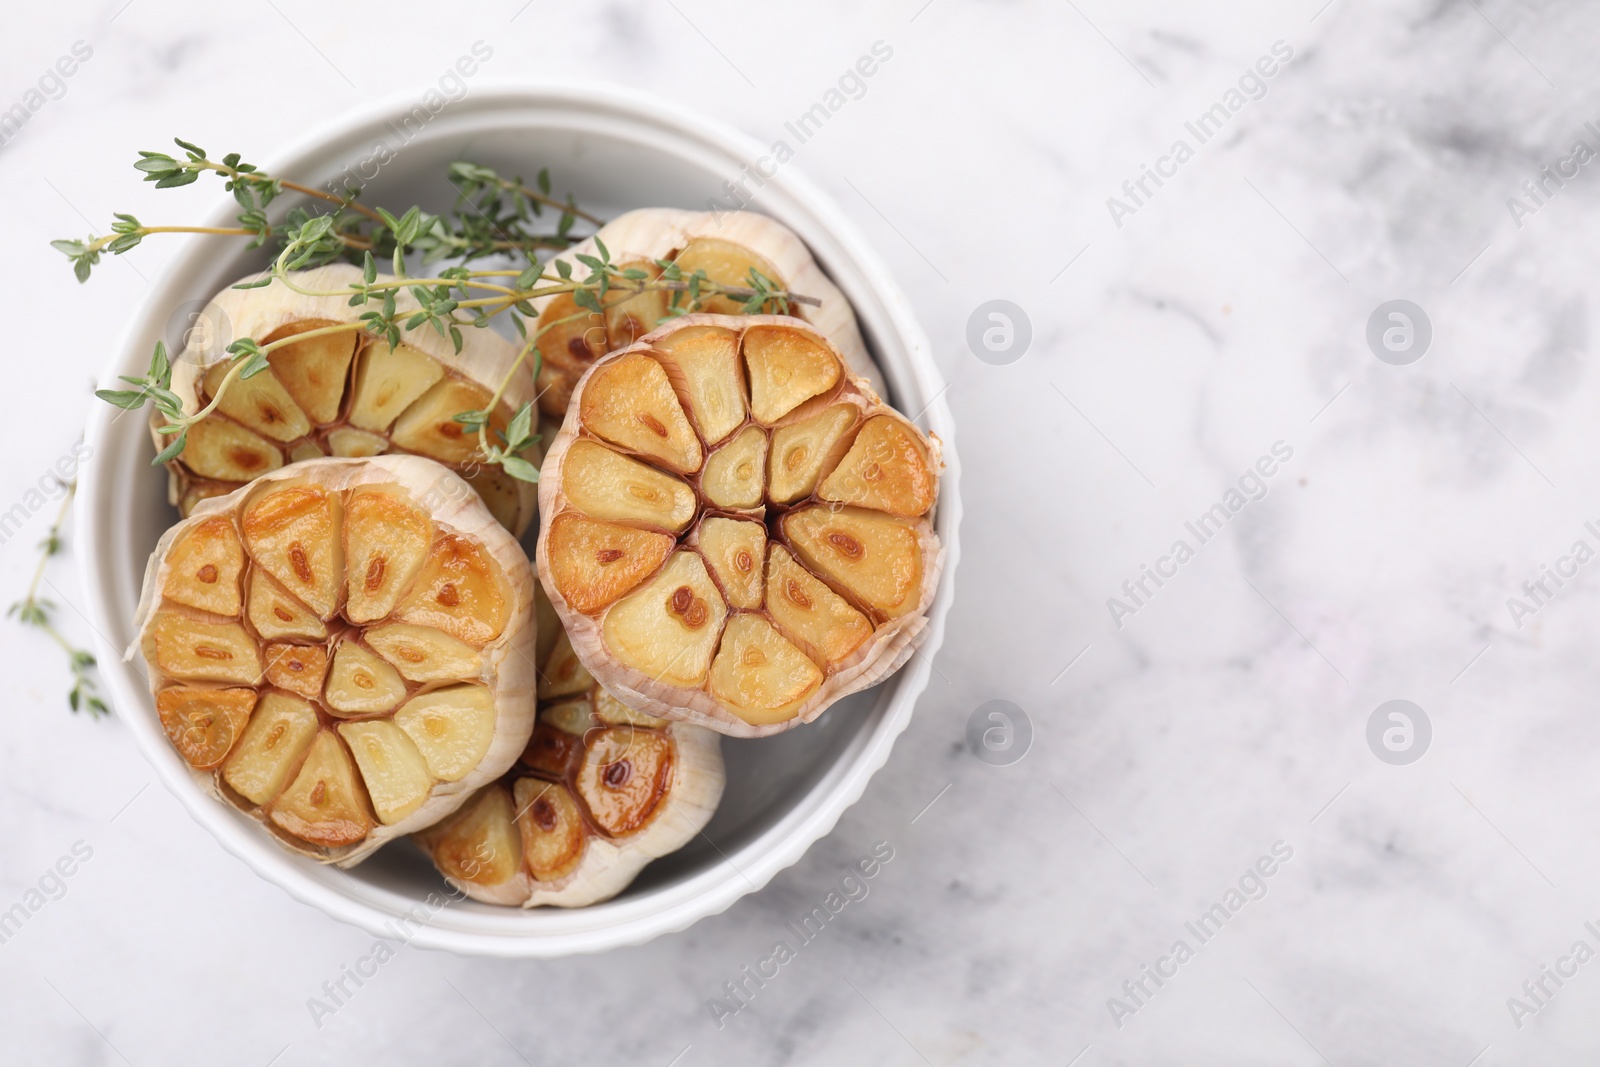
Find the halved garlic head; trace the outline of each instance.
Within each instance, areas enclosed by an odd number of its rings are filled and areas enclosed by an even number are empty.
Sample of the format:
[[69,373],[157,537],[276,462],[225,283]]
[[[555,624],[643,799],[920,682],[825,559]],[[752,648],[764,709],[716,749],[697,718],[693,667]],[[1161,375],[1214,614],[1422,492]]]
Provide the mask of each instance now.
[[[770,217],[752,212],[695,212],[652,207],[629,212],[602,227],[597,234],[557,257],[570,263],[577,278],[587,275],[577,256],[597,254],[596,238],[603,242],[617,267],[641,270],[653,281],[662,273],[657,261],[675,262],[686,279],[698,270],[713,284],[748,288],[752,268],[781,290],[818,299],[821,305],[792,303],[788,312],[806,321],[831,342],[848,367],[881,395],[884,382],[864,343],[849,303],[821,269],[796,233]],[[670,291],[637,293],[617,288],[602,301],[604,313],[584,313],[567,293],[536,301],[540,327],[549,327],[540,340],[541,367],[536,384],[543,412],[561,419],[579,377],[601,356],[631,344],[663,322],[673,305]],[[701,430],[709,439],[721,440],[724,429],[743,422],[717,345],[699,346],[685,336],[677,355],[685,389]],[[743,301],[707,295],[698,310],[708,314],[741,314]],[[681,293],[678,307],[688,307],[689,297]]]
[[[581,906],[607,899],[624,889],[650,860],[681,848],[707,825],[720,799],[725,779],[718,734],[698,726],[660,719],[631,710],[600,687],[578,660],[559,624],[550,627],[555,639],[542,642],[538,694],[540,712],[534,733],[516,766],[498,782],[483,789],[449,818],[415,837],[450,883],[476,900],[518,906]],[[540,615],[549,606],[539,591]]]
[[539,571],[582,667],[627,704],[651,715],[694,722],[734,736],[763,736],[809,721],[840,697],[877,683],[908,659],[921,636],[942,563],[940,544],[931,524],[941,466],[939,444],[881,401],[816,329],[790,316],[685,316],[596,362],[576,387],[566,422],[551,444],[540,478]]
[[208,792],[256,818],[289,850],[343,866],[353,865],[391,838],[427,827],[455,811],[472,792],[501,775],[524,750],[534,724],[536,626],[532,572],[523,550],[464,481],[440,464],[419,457],[312,460],[266,476],[225,497],[209,499],[162,537],[149,564],[137,623],[159,719],[173,746]]
[[[224,328],[207,334],[193,330],[173,369],[172,388],[192,413],[221,395],[216,411],[190,429],[185,450],[169,464],[171,501],[187,516],[202,499],[225,494],[290,462],[321,457],[363,458],[391,452],[423,455],[453,468],[473,485],[500,522],[519,536],[534,515],[536,489],[478,461],[478,435],[453,419],[460,413],[484,409],[517,356],[517,347],[487,329],[463,329],[461,350],[426,324],[403,332],[398,347],[361,329],[325,330],[358,324],[367,307],[349,305],[347,296],[307,296],[276,279],[269,286],[249,290],[225,289],[214,297],[201,319]],[[246,336],[264,344],[302,336],[269,353],[267,371],[221,386],[229,371],[228,343]],[[361,270],[351,265],[333,265],[289,274],[294,287],[314,293],[336,292],[362,280]],[[491,418],[491,428],[502,431],[518,409],[534,398],[529,379],[515,374]],[[409,290],[399,289],[395,304],[402,313],[418,306]],[[158,449],[170,441],[157,435]]]

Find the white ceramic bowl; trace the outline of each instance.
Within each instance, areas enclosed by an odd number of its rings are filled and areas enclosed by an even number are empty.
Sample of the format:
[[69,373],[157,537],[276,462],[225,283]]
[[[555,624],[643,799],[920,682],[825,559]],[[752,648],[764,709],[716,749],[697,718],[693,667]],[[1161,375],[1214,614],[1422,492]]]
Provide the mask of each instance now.
[[[175,514],[165,501],[165,474],[149,465],[153,454],[144,419],[97,403],[87,431],[95,456],[81,478],[78,541],[98,658],[113,701],[166,786],[228,850],[298,899],[377,935],[400,915],[425,916],[413,943],[472,954],[545,958],[639,943],[721,911],[792,863],[832,827],[883,764],[926,682],[952,597],[960,506],[952,422],[926,337],[884,265],[830,200],[788,166],[767,182],[753,205],[797,231],[851,302],[890,387],[891,401],[944,440],[946,463],[937,520],[947,559],[922,652],[884,685],[838,703],[815,723],[766,740],[724,740],[729,783],[718,813],[701,839],[650,866],[628,890],[609,902],[582,909],[521,911],[462,901],[432,912],[418,905],[446,887],[425,857],[408,842],[395,843],[352,871],[343,873],[282,851],[255,823],[197,790],[159,725],[139,660],[123,662],[147,555]],[[735,131],[659,100],[603,85],[474,85],[469,96],[440,110],[380,169],[362,197],[369,203],[443,211],[453,196],[443,176],[449,160],[465,157],[528,178],[547,165],[559,192],[574,191],[581,205],[608,216],[643,205],[701,209],[764,150]],[[196,237],[156,285],[118,346],[104,379],[143,373],[158,338],[176,352],[185,310],[267,260],[234,238]],[[347,116],[265,163],[268,172],[319,187],[373,155],[378,142],[399,146],[398,123],[421,98],[408,97]],[[208,225],[229,226],[236,206],[218,201]]]

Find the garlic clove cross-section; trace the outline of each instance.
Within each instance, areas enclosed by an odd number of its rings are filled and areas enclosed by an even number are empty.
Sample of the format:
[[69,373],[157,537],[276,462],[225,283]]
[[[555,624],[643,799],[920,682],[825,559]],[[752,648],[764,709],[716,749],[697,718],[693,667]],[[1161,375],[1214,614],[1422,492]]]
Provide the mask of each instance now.
[[547,646],[540,670],[538,724],[521,758],[510,772],[472,797],[452,816],[415,836],[450,884],[477,900],[504,905],[578,907],[606,900],[626,888],[649,861],[683,847],[709,823],[723,792],[725,777],[718,734],[698,726],[655,718],[632,710],[601,688],[573,657],[564,634]]
[[[262,477],[224,497],[207,499],[162,537],[148,565],[137,623],[160,723],[193,776],[210,794],[255,818],[286,849],[344,867],[355,865],[386,841],[428,827],[455,811],[474,791],[501,776],[524,750],[534,725],[536,627],[532,570],[522,549],[463,480],[442,465],[416,456],[309,460]],[[317,382],[308,375],[295,383],[302,400],[312,395]]]
[[[828,340],[850,369],[882,396],[885,381],[865,346],[850,303],[823,272],[800,237],[774,218],[753,212],[695,212],[661,207],[631,211],[606,224],[594,235],[555,258],[570,263],[577,278],[586,276],[577,255],[597,255],[596,240],[603,242],[617,267],[638,269],[654,280],[662,272],[656,261],[675,262],[686,278],[698,269],[718,285],[748,287],[752,268],[779,289],[820,300],[820,305],[793,303],[788,309]],[[558,419],[564,415],[577,380],[600,356],[632,344],[667,320],[672,303],[667,292],[631,293],[617,289],[603,300],[604,313],[583,313],[569,293],[546,297],[533,304],[539,312],[541,366],[536,384],[543,413]],[[736,355],[717,343],[718,334],[697,336],[689,331],[657,354],[672,357],[680,369],[679,385],[706,441],[715,444],[744,422],[743,401],[720,363],[737,361]],[[742,305],[724,296],[707,296],[698,310],[707,314],[740,315]]]
[[[191,414],[221,394],[216,411],[190,429],[186,449],[168,464],[170,501],[188,516],[201,500],[227,493],[292,461],[325,457],[362,458],[391,452],[423,455],[453,468],[470,482],[504,526],[520,536],[536,511],[536,489],[478,461],[478,435],[453,420],[458,413],[483,409],[516,360],[517,347],[488,329],[462,329],[462,351],[425,323],[403,332],[398,347],[360,328],[313,335],[316,330],[359,323],[367,307],[349,305],[347,295],[305,295],[343,291],[363,280],[360,268],[337,264],[288,274],[294,290],[278,278],[260,289],[224,289],[211,300],[173,365],[171,388]],[[264,344],[310,333],[268,354],[268,370],[221,388],[231,360],[225,349],[235,339],[248,337]],[[517,410],[534,399],[531,380],[514,373],[489,423],[503,431]],[[417,309],[415,298],[404,288],[397,290],[396,307],[401,313]],[[164,448],[171,439],[155,434],[156,448]],[[379,274],[377,284],[394,278]]]
[[552,441],[541,472],[538,570],[579,662],[607,690],[640,713],[697,723],[733,736],[765,736],[810,721],[841,697],[880,682],[910,658],[923,633],[944,557],[932,524],[941,467],[940,443],[881,401],[815,327],[792,317],[692,315],[679,318],[595,362],[576,385],[565,422]]

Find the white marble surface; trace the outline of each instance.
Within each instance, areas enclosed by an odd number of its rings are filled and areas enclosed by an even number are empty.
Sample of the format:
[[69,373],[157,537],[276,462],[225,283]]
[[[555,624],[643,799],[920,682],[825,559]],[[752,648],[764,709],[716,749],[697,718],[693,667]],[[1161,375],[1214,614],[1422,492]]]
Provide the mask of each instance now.
[[[960,429],[967,517],[959,590],[937,676],[888,765],[832,835],[762,892],[681,935],[600,957],[545,963],[488,962],[404,949],[319,1028],[306,1003],[372,940],[300,905],[223,853],[152,779],[121,725],[68,714],[61,657],[35,634],[8,628],[0,647],[10,700],[0,752],[0,909],[11,905],[80,840],[93,855],[0,951],[0,1058],[13,1063],[822,1064],[1568,1064],[1600,1056],[1600,963],[1588,962],[1518,1025],[1506,1001],[1600,927],[1595,634],[1600,603],[1590,566],[1519,627],[1505,603],[1599,521],[1590,269],[1600,237],[1600,176],[1589,166],[1518,228],[1505,202],[1600,120],[1599,11],[1577,0],[1203,2],[826,0],[803,4],[492,1],[472,7],[112,0],[8,8],[0,41],[0,108],[82,39],[94,54],[0,154],[11,385],[0,502],[17,501],[72,444],[105,348],[172,250],[152,243],[79,288],[46,240],[105,228],[114,209],[166,220],[181,201],[135,185],[129,160],[173,135],[265,156],[323,115],[432,80],[477,38],[493,45],[492,74],[599,76],[691,103],[769,141],[879,39],[894,56],[793,162],[831,191],[890,260],[934,339]],[[707,1004],[879,840],[895,855],[858,901],[720,1029]],[[1278,440],[1293,458],[1119,630],[1105,605]],[[1278,40],[1294,57],[1118,229],[1105,200],[1159,157]],[[991,698],[1013,699],[1032,717],[1034,748],[1013,767],[985,766],[962,743],[969,713]],[[1426,308],[1436,335],[1427,357],[1406,367],[1379,363],[1363,340],[1368,314],[1395,297]],[[992,367],[966,350],[968,314],[997,296],[1027,309],[1035,340],[1020,363]],[[1364,740],[1369,714],[1393,697],[1420,704],[1434,727],[1430,751],[1409,767],[1381,763]],[[1186,928],[1280,840],[1293,855],[1203,948]],[[1106,1003],[1181,938],[1198,951],[1119,1027]],[[0,549],[0,583],[20,591],[49,518],[42,512]],[[49,572],[57,600],[79,596],[70,565]]]

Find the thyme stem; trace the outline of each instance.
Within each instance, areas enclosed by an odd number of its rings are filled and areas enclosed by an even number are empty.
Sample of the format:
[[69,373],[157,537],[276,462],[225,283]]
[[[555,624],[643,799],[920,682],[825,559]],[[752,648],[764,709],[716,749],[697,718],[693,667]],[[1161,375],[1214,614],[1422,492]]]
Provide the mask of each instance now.
[[582,219],[597,227],[603,226],[606,221],[567,203],[563,202],[536,190],[530,189],[520,182],[498,177],[495,182],[500,188],[510,192],[518,193],[529,199]]
[[[347,208],[381,224],[383,220],[381,215],[354,200],[285,179],[275,179],[278,186],[338,205],[341,209]],[[220,173],[236,181],[264,177],[257,172],[244,172],[237,167],[217,163],[207,158],[195,161],[195,167]]]
[[40,597],[39,592],[49,560],[60,553],[63,546],[62,531],[78,486],[75,480],[67,485],[67,491],[54,521],[41,545],[41,554],[24,598],[10,606],[7,614],[16,618],[20,624],[40,630],[66,653],[73,682],[67,698],[72,711],[86,710],[93,716],[108,714],[109,709],[97,692],[96,682],[91,672],[96,665],[92,653],[77,647],[57,628],[51,616],[55,604]]

